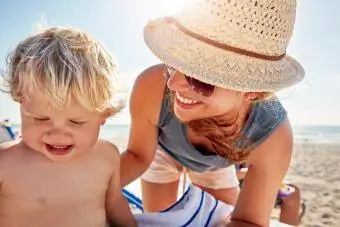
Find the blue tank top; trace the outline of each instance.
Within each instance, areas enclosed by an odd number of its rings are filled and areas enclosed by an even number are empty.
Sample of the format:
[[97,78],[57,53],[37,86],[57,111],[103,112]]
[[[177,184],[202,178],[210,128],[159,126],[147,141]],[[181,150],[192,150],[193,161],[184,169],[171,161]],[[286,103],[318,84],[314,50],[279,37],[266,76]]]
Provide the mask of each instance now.
[[[226,159],[219,156],[217,154],[204,152],[197,149],[192,145],[187,136],[187,126],[181,122],[175,117],[171,107],[170,99],[166,95],[163,101],[160,114],[159,122],[158,149],[164,151],[182,165],[189,169],[198,172],[202,172],[210,170],[215,170],[220,168],[224,168],[230,165]],[[272,134],[277,128],[287,117],[287,113],[279,100],[275,99],[261,101],[252,103],[251,111],[247,120],[241,132],[241,134],[246,136],[251,142],[252,150]]]

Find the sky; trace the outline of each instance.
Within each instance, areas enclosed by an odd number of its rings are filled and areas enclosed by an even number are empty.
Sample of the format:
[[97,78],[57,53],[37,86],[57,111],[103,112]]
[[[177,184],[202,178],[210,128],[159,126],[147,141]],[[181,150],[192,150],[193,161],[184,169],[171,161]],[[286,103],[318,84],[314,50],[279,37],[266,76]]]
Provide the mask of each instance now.
[[[91,0],[60,0],[56,1],[40,0],[21,1],[17,0],[9,0],[0,2],[0,68],[5,69],[5,59],[9,51],[19,42],[36,31],[37,26],[70,26],[81,29],[87,32],[106,46],[116,59],[125,85],[131,87],[134,80],[142,70],[159,62],[148,49],[144,43],[142,34],[143,28],[150,19],[179,10],[181,5],[187,0]],[[288,54],[296,59],[304,66],[306,73],[305,80],[297,86],[279,93],[280,98],[288,112],[292,125],[340,125],[340,71],[340,0],[298,0],[297,13],[294,33],[287,51]],[[20,123],[19,108],[18,104],[14,103],[7,94],[0,93],[0,119],[9,118],[16,123]],[[127,107],[123,112],[108,122],[115,124],[127,124],[131,121]],[[126,97],[130,96],[127,92]]]

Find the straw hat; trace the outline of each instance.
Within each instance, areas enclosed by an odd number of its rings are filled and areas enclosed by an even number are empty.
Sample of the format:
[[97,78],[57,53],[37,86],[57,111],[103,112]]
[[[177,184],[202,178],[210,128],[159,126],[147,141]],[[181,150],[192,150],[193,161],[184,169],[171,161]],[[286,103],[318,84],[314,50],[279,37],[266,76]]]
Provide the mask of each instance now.
[[150,21],[144,29],[144,40],[153,53],[165,63],[190,76],[204,82],[220,87],[240,91],[277,91],[283,88],[291,86],[302,80],[304,76],[304,70],[298,62],[286,54],[288,43],[291,37],[295,20],[296,0],[195,0],[185,7],[178,14]]

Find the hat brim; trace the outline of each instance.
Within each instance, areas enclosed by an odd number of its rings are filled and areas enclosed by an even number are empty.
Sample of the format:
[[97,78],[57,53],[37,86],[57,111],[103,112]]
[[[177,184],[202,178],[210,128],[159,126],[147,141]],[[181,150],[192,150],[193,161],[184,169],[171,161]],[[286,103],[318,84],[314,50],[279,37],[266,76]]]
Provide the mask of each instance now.
[[294,59],[287,55],[282,59],[278,61],[272,61],[259,59],[224,50],[204,43],[181,32],[175,25],[161,18],[148,24],[144,30],[144,39],[147,45],[150,49],[161,61],[194,78],[207,83],[223,88],[239,91],[254,91],[273,92],[295,85],[303,79],[305,74],[303,67]]

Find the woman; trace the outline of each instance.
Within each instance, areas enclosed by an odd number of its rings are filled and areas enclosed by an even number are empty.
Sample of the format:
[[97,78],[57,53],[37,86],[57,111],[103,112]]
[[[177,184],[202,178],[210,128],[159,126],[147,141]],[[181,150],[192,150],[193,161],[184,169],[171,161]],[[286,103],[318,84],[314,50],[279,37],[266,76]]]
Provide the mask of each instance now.
[[[136,80],[130,99],[131,127],[127,151],[122,155],[122,183],[126,185],[143,174],[142,181],[143,205],[147,211],[160,211],[176,201],[180,174],[185,168],[191,178],[192,183],[210,193],[216,198],[230,204],[236,204],[229,226],[252,225],[267,226],[279,186],[289,165],[292,149],[292,132],[286,112],[279,101],[275,99],[275,92],[298,83],[304,76],[304,71],[300,64],[286,54],[286,49],[291,36],[295,19],[296,0],[247,0],[243,1],[219,0],[195,0],[178,14],[158,19],[149,23],[144,30],[144,38],[149,48],[164,64],[153,66],[145,70]],[[250,164],[249,169],[239,196],[238,183],[233,164],[246,161]]]

